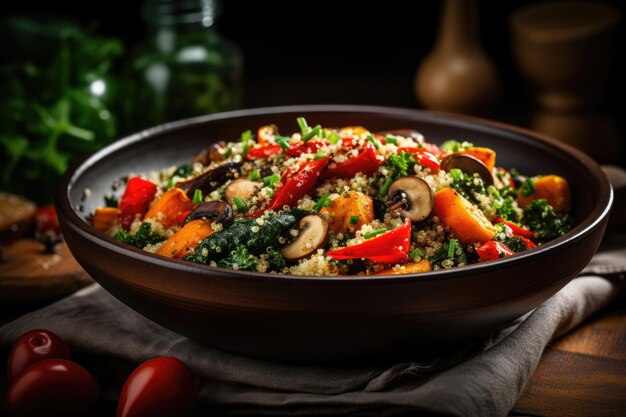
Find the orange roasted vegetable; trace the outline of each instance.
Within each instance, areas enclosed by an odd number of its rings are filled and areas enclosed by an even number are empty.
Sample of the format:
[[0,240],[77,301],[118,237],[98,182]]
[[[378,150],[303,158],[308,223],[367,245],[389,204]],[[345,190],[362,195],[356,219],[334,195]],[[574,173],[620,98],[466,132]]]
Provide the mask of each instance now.
[[195,248],[200,242],[214,232],[209,221],[201,219],[190,221],[160,246],[160,247],[155,253],[163,256],[172,258],[179,259],[188,254],[190,250]]
[[365,133],[370,133],[367,129],[362,126],[345,126],[347,127],[342,127],[339,131],[339,135],[343,138],[351,137],[355,135],[360,136]]
[[385,269],[376,273],[375,275],[388,275],[407,274],[427,272],[431,271],[432,267],[431,263],[427,260],[423,260],[418,262],[411,262],[403,265],[404,268],[399,268],[395,270],[392,268]]
[[456,238],[464,244],[478,242],[482,243],[492,239],[496,233],[496,229],[480,210],[461,195],[451,188],[445,188],[435,193],[433,213],[438,217],[441,223],[449,228]]
[[184,191],[178,188],[173,188],[165,193],[150,207],[143,220],[153,219],[162,224],[165,229],[175,225],[180,225],[195,206],[193,202],[189,199]]
[[99,231],[104,232],[108,231],[110,228],[116,224],[118,217],[118,209],[113,207],[97,207],[92,218],[92,224],[95,229]]
[[320,213],[327,218],[330,228],[334,233],[349,232],[353,237],[356,231],[360,229],[362,225],[370,223],[374,220],[373,201],[371,197],[360,192],[354,191],[349,191],[341,194],[339,197],[332,201],[331,205],[322,209]]
[[544,198],[553,207],[556,212],[560,213],[569,212],[571,196],[568,181],[561,177],[556,175],[547,175],[532,180],[535,190],[532,194],[525,196],[520,192],[517,197],[517,202],[520,207],[524,208],[534,200]]
[[493,172],[496,162],[496,153],[492,149],[483,147],[473,147],[455,153],[467,154],[476,158],[483,162],[490,172]]

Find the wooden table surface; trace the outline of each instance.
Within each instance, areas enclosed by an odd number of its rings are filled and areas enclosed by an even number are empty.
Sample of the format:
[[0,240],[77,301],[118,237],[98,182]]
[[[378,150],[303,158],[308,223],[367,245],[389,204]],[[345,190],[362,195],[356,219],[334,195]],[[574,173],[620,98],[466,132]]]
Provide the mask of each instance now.
[[[522,395],[512,411],[510,416],[626,416],[626,299],[623,297],[563,337],[555,341],[547,347],[535,373],[526,385]],[[11,260],[0,266],[0,289],[4,298],[0,305],[0,325],[58,299],[63,291],[70,292],[89,283],[89,279],[65,248],[61,248],[61,259],[34,255],[39,249],[34,242],[20,241],[7,249]],[[0,417],[8,416],[5,402],[7,386],[6,371],[7,352],[3,351],[0,360]],[[20,302],[19,298],[11,299],[9,291],[15,291],[16,297],[25,292],[25,286],[32,290],[27,303]],[[98,416],[114,416],[114,404],[103,404]],[[66,286],[57,276],[66,276]],[[22,275],[27,282],[17,280]],[[54,296],[45,299],[46,292]],[[20,264],[22,269],[16,267],[16,262]]]

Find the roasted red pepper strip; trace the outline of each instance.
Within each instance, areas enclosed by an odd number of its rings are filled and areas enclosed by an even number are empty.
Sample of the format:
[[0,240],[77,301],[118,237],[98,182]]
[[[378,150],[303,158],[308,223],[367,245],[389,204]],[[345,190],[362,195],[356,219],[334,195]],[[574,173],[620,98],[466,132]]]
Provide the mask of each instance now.
[[476,249],[476,252],[479,256],[482,261],[486,261],[495,260],[504,257],[510,256],[515,254],[515,252],[501,242],[489,241],[484,243]]
[[312,153],[317,151],[321,147],[329,145],[329,142],[325,140],[318,140],[314,141],[310,141],[303,144],[295,145],[284,151],[288,156],[295,157],[299,156],[304,153]]
[[[358,155],[354,158],[342,163],[335,164],[335,167],[327,169],[324,176],[327,178],[335,177],[340,178],[353,178],[359,171],[365,175],[370,175],[376,172],[383,161],[377,158],[378,154],[374,146],[369,142],[365,142]],[[343,139],[341,143],[345,146],[350,146],[355,142],[351,139]]]
[[297,172],[293,173],[287,168],[281,179],[283,186],[277,190],[268,206],[253,213],[247,216],[249,218],[255,218],[261,216],[265,210],[270,210],[279,211],[285,206],[293,207],[297,202],[301,198],[313,188],[320,174],[328,164],[329,158],[328,157],[304,163]]
[[440,164],[439,160],[435,155],[424,148],[412,147],[402,147],[398,149],[398,153],[412,153],[419,164],[425,168],[430,168],[432,173],[438,173],[440,169]]
[[529,239],[523,236],[516,236],[520,239],[527,245],[529,249],[535,248],[536,246],[536,244]]
[[258,148],[250,149],[244,158],[247,160],[263,159],[267,158],[272,155],[280,153],[282,150],[281,146],[277,144],[273,145],[269,145]]
[[532,238],[535,234],[531,231],[522,227],[521,227],[514,223],[506,220],[500,217],[496,217],[493,224],[502,223],[510,228],[512,234],[519,237]]
[[411,224],[408,218],[404,225],[378,236],[355,245],[329,251],[327,255],[337,260],[358,259],[363,258],[368,259],[374,262],[389,264],[402,263],[407,261],[411,234]]
[[157,186],[153,183],[138,177],[132,177],[128,182],[124,193],[119,200],[119,216],[122,227],[127,230],[137,215],[144,216],[148,210],[150,203],[153,199],[157,191]]

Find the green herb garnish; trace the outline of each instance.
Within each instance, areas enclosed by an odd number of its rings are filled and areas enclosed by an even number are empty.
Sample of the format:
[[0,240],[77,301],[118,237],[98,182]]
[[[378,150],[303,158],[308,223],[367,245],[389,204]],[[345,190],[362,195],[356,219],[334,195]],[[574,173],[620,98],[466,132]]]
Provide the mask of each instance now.
[[255,181],[261,179],[261,178],[259,170],[253,170],[248,176],[249,179],[253,181]]
[[249,142],[252,135],[252,131],[251,130],[247,130],[241,134],[241,142],[243,143],[242,152],[241,151],[242,156],[244,156],[248,153],[250,146]]
[[313,211],[319,212],[323,207],[327,207],[331,205],[330,194],[330,192],[326,192],[320,199],[313,207]]
[[376,150],[380,152],[381,148],[381,145],[378,140],[376,140],[373,136],[369,135],[366,139],[366,141],[368,141],[373,144],[376,149]]
[[203,202],[203,194],[201,190],[200,189],[196,189],[194,192],[193,198],[192,201],[195,204],[199,204]]
[[279,145],[280,145],[283,150],[286,150],[290,149],[290,145],[289,142],[290,138],[288,137],[282,136],[278,136],[275,138],[275,142]]
[[326,155],[322,150],[318,150],[315,155],[314,158],[316,160],[327,157],[326,156]]
[[263,180],[265,186],[273,187],[274,186],[280,181],[281,177],[278,173],[273,173],[272,175],[264,177]]
[[519,193],[524,197],[528,197],[532,195],[532,194],[536,192],[536,188],[534,184],[534,180],[532,178],[528,178],[520,185],[519,189]]
[[448,258],[454,258],[455,252],[457,245],[457,240],[455,239],[450,239],[448,247]]
[[388,143],[392,144],[397,145],[397,139],[394,137],[390,135],[387,135],[385,138],[385,142]]
[[336,144],[341,138],[339,134],[337,132],[333,131],[328,135],[328,141],[332,144]]
[[304,134],[305,130],[309,129],[308,128],[308,125],[304,117],[298,117],[296,120],[300,128],[302,133]]
[[409,257],[410,259],[414,260],[417,258],[425,259],[425,255],[421,250],[417,248],[410,252]]
[[248,207],[246,203],[239,197],[236,196],[232,198],[238,211],[243,213],[248,211]]
[[321,126],[319,125],[317,125],[307,133],[302,136],[302,141],[305,142],[306,142],[311,139],[317,135],[318,135],[321,130]]
[[370,239],[374,237],[382,234],[388,231],[385,229],[379,229],[374,231],[368,232],[363,235],[365,239]]
[[349,219],[349,223],[353,225],[357,225],[359,221],[359,216],[355,215],[351,215]]

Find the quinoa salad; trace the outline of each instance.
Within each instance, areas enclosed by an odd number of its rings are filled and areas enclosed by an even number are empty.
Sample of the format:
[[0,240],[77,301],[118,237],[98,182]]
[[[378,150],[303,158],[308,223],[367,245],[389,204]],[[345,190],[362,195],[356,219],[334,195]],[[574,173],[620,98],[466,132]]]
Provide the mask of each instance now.
[[312,276],[375,275],[418,273],[453,268],[511,256],[563,235],[572,227],[568,181],[555,174],[524,176],[512,168],[497,167],[495,150],[465,141],[451,140],[435,144],[414,130],[394,130],[373,133],[363,126],[334,127],[310,126],[304,118],[297,118],[297,132],[283,136],[275,125],[260,126],[255,132],[248,130],[232,141],[214,143],[199,151],[189,164],[169,167],[156,172],[124,174],[116,189],[89,218],[94,228],[124,243],[161,256],[230,269]]

